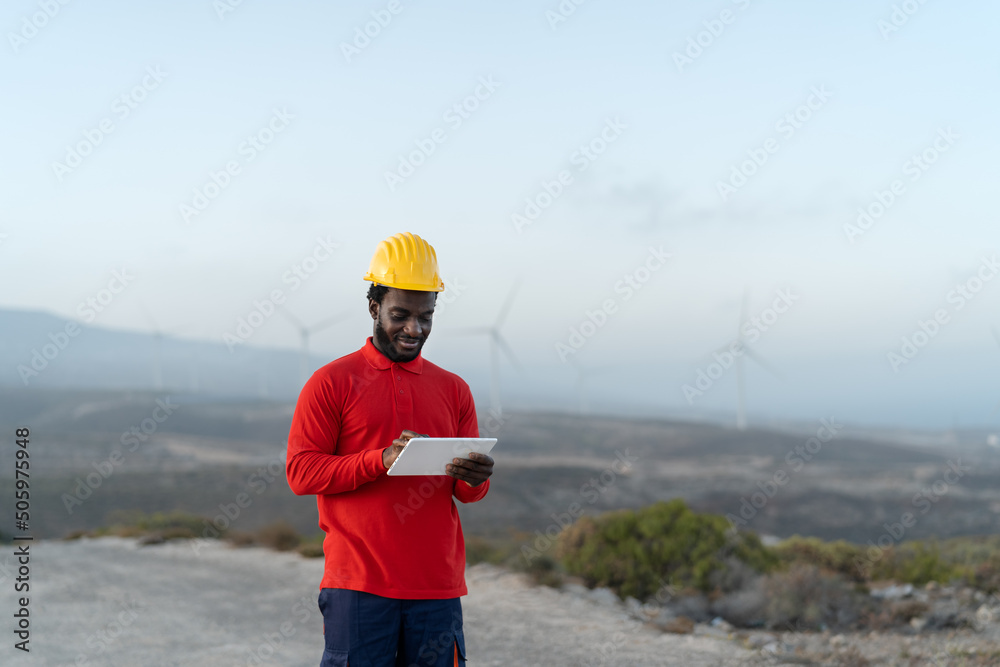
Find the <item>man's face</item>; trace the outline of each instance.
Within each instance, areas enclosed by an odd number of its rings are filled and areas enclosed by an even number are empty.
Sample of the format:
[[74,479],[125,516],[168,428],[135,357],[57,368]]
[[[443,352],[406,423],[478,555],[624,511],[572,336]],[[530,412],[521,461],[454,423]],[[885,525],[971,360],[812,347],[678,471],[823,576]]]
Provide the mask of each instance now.
[[406,362],[416,358],[430,333],[437,293],[389,288],[383,299],[381,305],[369,300],[369,310],[374,322],[373,343],[386,357],[395,362]]

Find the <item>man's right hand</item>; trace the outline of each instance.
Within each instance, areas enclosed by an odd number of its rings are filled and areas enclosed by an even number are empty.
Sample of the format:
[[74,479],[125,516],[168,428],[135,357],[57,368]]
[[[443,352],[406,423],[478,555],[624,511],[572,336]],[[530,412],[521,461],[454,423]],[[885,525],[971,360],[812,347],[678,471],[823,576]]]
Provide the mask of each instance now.
[[387,469],[392,465],[410,439],[416,437],[429,437],[425,434],[420,434],[410,430],[403,430],[400,436],[393,441],[392,445],[384,449],[382,455],[383,466]]

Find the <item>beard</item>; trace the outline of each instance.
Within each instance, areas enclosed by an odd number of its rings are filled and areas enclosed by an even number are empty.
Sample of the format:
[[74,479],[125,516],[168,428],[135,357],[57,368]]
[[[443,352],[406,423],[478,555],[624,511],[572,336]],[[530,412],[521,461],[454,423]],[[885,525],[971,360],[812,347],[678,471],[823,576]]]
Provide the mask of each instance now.
[[411,361],[419,355],[426,338],[420,340],[417,348],[413,351],[403,351],[397,348],[394,342],[389,336],[382,326],[380,320],[375,320],[375,327],[374,334],[381,350],[391,361],[399,363]]

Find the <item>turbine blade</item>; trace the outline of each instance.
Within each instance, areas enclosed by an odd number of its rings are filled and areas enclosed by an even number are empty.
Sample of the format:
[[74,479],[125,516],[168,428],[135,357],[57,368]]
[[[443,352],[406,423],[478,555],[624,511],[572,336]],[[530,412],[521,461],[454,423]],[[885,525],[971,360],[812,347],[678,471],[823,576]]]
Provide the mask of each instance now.
[[713,350],[713,353],[731,352],[733,347],[736,346],[744,347],[738,338],[730,342]]
[[285,318],[289,320],[292,325],[296,328],[300,330],[300,332],[306,330],[300,321],[295,317],[285,308],[281,308],[279,311]]
[[735,363],[736,369],[737,391],[737,428],[742,431],[746,429],[746,412],[745,389],[745,383],[743,361],[742,356],[736,359]]
[[522,280],[519,276],[515,281],[498,315],[493,328],[498,329],[501,327],[507,316],[512,305],[515,296],[520,286]]
[[354,311],[345,311],[345,312],[315,324],[309,328],[309,333],[316,333],[322,331],[350,318]]
[[502,351],[514,368],[520,371],[521,367],[513,351],[497,331],[494,330],[493,335],[493,339],[496,343],[498,348]]
[[751,350],[747,346],[743,346],[743,351],[746,356],[754,360],[760,366],[779,379],[784,379],[781,373],[759,355]]
[[450,329],[445,332],[450,335],[476,335],[485,334],[489,335],[492,334],[492,328],[488,327],[462,327],[464,328]]
[[742,331],[743,325],[747,320],[747,316],[749,296],[748,290],[745,286],[744,290],[741,305],[740,317],[737,330],[736,341],[742,341]]

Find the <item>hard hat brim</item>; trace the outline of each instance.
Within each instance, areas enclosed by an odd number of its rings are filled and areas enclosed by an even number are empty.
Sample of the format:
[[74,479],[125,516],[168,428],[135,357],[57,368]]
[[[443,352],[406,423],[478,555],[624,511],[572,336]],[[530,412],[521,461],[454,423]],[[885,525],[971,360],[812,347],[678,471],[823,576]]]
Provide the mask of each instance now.
[[393,284],[376,278],[369,273],[364,276],[363,280],[373,282],[374,284],[392,288],[413,291],[442,292],[445,288],[443,282],[436,287],[430,287],[426,285],[419,284],[401,283]]

